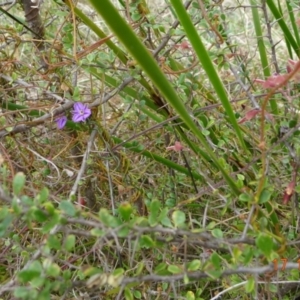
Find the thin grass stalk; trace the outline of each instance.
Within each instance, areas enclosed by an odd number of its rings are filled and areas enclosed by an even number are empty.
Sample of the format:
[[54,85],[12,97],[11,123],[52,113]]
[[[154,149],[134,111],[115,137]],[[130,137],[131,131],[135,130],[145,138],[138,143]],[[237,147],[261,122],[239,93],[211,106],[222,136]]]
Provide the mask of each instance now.
[[252,8],[251,8],[254,25],[257,41],[259,51],[260,55],[260,59],[263,71],[265,77],[269,77],[271,75],[271,71],[270,71],[268,59],[264,41],[263,36],[262,30],[260,22],[261,22],[261,18],[259,15],[258,9],[255,4],[256,4],[256,1],[252,0],[250,0],[250,1]]

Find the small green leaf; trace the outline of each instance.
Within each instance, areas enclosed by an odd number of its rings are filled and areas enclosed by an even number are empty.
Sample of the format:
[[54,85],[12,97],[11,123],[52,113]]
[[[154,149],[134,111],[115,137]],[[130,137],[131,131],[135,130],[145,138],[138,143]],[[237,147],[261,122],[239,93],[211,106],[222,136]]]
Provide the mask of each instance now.
[[30,285],[35,288],[38,289],[42,287],[45,283],[46,280],[48,280],[44,277],[37,277],[35,278],[30,281]]
[[33,214],[35,218],[36,221],[41,222],[45,222],[48,218],[48,217],[42,210],[38,209],[36,209]]
[[176,203],[176,202],[175,198],[171,197],[173,198],[167,198],[165,202],[165,204],[168,208],[172,208],[175,207]]
[[216,228],[212,230],[212,235],[216,238],[222,238],[223,237],[223,233],[220,229]]
[[28,269],[40,272],[42,272],[42,268],[43,269],[41,262],[40,264],[40,261],[36,260],[34,261],[29,265]]
[[244,181],[245,180],[245,176],[241,174],[237,174],[238,181],[239,180]]
[[15,176],[13,180],[13,193],[17,196],[19,196],[21,192],[24,187],[26,179],[24,173],[20,172],[18,172]]
[[188,268],[188,271],[196,271],[200,268],[201,264],[201,261],[197,259],[192,261],[188,264],[187,270]]
[[72,272],[69,270],[64,270],[62,275],[64,280],[68,281],[69,280],[70,280],[72,276]]
[[170,228],[173,227],[170,219],[168,218],[170,217],[165,216],[167,217],[165,217],[160,221],[162,225],[163,225]]
[[18,275],[18,279],[23,283],[28,282],[32,280],[37,277],[41,276],[43,269],[41,263],[38,261],[33,261],[26,270],[21,270]]
[[159,273],[159,272],[167,269],[167,264],[165,262],[161,262],[163,263],[160,263],[156,266],[154,271],[155,273]]
[[14,291],[14,296],[17,298],[24,299],[28,299],[29,295],[31,297],[33,297],[32,291],[26,287],[16,287],[16,289]]
[[239,200],[243,202],[251,202],[252,198],[249,194],[243,193],[239,196]]
[[55,211],[55,206],[54,208],[53,203],[49,202],[47,202],[43,204],[43,208],[44,206],[46,210],[51,216]]
[[107,209],[102,208],[99,212],[99,220],[105,225],[112,228],[115,228],[121,225],[121,221],[119,220],[115,217],[110,214]]
[[27,206],[33,206],[34,204],[33,199],[25,195],[23,195],[17,200],[21,200],[21,203]]
[[124,272],[125,272],[123,268],[118,268],[114,270],[112,274],[117,277],[118,277],[124,274]]
[[186,217],[184,212],[180,211],[177,210],[172,213],[172,218],[173,222],[175,225],[175,226],[180,228],[181,227],[185,224]]
[[49,196],[49,190],[45,187],[43,188],[42,189],[37,197],[38,202],[39,204],[43,203],[47,201]]
[[213,221],[209,223],[206,228],[207,230],[211,230],[212,229],[216,226],[216,222]]
[[169,209],[166,207],[162,209],[159,214],[157,218],[158,222],[159,222],[163,219],[168,216]]
[[50,232],[51,230],[52,229],[59,224],[60,220],[60,215],[58,213],[54,213],[51,217],[49,221],[44,224],[42,228],[42,233],[45,233],[43,234]]
[[47,241],[47,245],[52,249],[59,250],[61,249],[61,241],[56,237],[58,236],[53,235],[49,234],[51,235],[48,235]]
[[210,277],[213,279],[217,279],[222,275],[222,271],[214,270],[211,270],[204,272]]
[[188,291],[186,294],[186,300],[195,300],[195,295],[192,291]]
[[67,251],[71,251],[74,247],[75,245],[76,239],[75,235],[70,235],[72,234],[68,235],[66,239],[65,240],[64,247]]
[[202,133],[204,136],[209,136],[210,135],[210,131],[205,129],[204,130],[203,128]]
[[8,132],[10,132],[15,128],[13,127],[7,127],[4,129]]
[[135,276],[137,276],[141,274],[145,266],[144,262],[139,262],[136,269]]
[[246,266],[247,265],[253,261],[253,257],[255,254],[255,250],[251,247],[246,247],[243,252],[243,262]]
[[190,281],[188,276],[186,275],[188,274],[184,274],[184,279],[183,277],[184,283],[185,285],[189,284]]
[[169,275],[170,273],[167,269],[168,266],[167,265],[165,262],[161,262],[163,263],[159,263],[155,268],[154,273],[158,275]]
[[210,259],[216,269],[220,269],[221,265],[221,260],[218,254],[214,252],[210,257]]
[[149,219],[149,225],[152,227],[156,226],[158,223],[158,217],[160,213],[161,202],[157,200],[152,200],[150,205],[149,212],[150,213],[149,216],[148,221]]
[[41,272],[36,270],[23,270],[18,273],[18,278],[20,282],[25,283],[30,281],[37,277],[41,276]]
[[245,285],[245,290],[247,294],[252,292],[253,290],[254,292],[255,285],[255,281],[253,277],[250,277],[247,281],[247,283]]
[[48,268],[47,273],[48,276],[55,277],[59,276],[61,270],[59,266],[55,263],[52,263],[54,264],[50,264],[52,265]]
[[76,210],[74,204],[69,201],[63,200],[65,201],[60,202],[59,207],[61,210],[69,216],[74,217],[76,213]]
[[261,204],[269,201],[271,197],[272,193],[268,190],[267,189],[263,189],[263,190],[260,195],[259,199],[259,203]]
[[166,207],[162,209],[157,219],[158,222],[167,227],[173,227],[173,226],[171,222],[171,221],[168,216],[169,211],[170,210]]
[[139,243],[140,247],[146,248],[147,249],[152,248],[156,246],[156,244],[150,236],[146,235],[142,235],[140,238]]
[[256,239],[256,243],[257,247],[261,250],[266,257],[269,257],[272,252],[273,248],[273,239],[269,236],[265,234],[261,233]]
[[123,238],[128,236],[130,231],[130,230],[129,226],[126,226],[126,223],[123,227],[118,230],[117,235],[119,237],[123,237]]
[[94,228],[90,230],[91,235],[92,235],[96,237],[101,237],[106,233],[102,230],[97,228]]
[[133,294],[136,299],[142,299],[142,295],[140,291],[136,290],[135,291],[134,289]]
[[181,268],[176,265],[169,265],[168,267],[168,271],[172,273],[173,274],[178,274],[182,273],[183,269],[182,271],[182,268]]
[[134,300],[133,294],[131,293],[130,289],[126,288],[124,290],[124,295],[126,300]]
[[125,221],[129,221],[130,219],[130,217],[133,211],[133,209],[132,205],[128,202],[122,202],[119,207],[118,210],[118,211],[120,215]]
[[55,277],[59,276],[59,275],[61,271],[60,267],[55,263],[54,263],[49,260],[48,261],[48,262],[43,264],[46,272],[47,276]]
[[[0,210],[0,221],[1,219],[0,226],[0,237],[5,235],[7,231],[13,220],[13,216],[12,215],[8,210],[6,207],[1,209]],[[7,212],[6,213],[6,215],[4,218],[3,213]]]

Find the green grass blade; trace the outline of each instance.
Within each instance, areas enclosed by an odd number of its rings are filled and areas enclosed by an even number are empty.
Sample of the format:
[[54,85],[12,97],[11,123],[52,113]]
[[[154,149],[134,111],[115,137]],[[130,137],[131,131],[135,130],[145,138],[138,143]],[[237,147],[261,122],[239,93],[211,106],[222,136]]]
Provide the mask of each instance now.
[[298,57],[300,57],[300,50],[298,45],[287,25],[284,20],[284,18],[277,8],[273,1],[274,0],[266,0],[266,2],[273,15],[278,22],[278,23],[282,30],[284,34],[284,35],[291,45],[297,56]]
[[[254,24],[257,41],[260,57],[262,68],[264,75],[265,78],[271,76],[271,73],[268,60],[267,53],[264,41],[264,37],[261,26],[261,19],[259,15],[258,9],[256,5],[256,1],[252,0],[250,0],[250,4],[252,5],[252,16]],[[270,103],[273,114],[278,114],[278,109],[275,100],[271,100]]]
[[297,27],[295,15],[293,11],[293,9],[291,5],[290,0],[286,0],[286,3],[289,15],[291,21],[292,29],[293,27],[294,36],[296,39],[298,46],[300,45],[300,38],[298,26]]
[[264,36],[262,32],[261,23],[261,17],[259,16],[258,9],[255,5],[256,5],[256,1],[252,0],[250,0],[250,2],[252,6],[252,16],[254,24],[257,41],[259,51],[260,55],[260,59],[263,70],[264,75],[265,77],[269,77],[271,75],[271,71],[270,71],[268,59],[266,50],[264,40],[263,41]]
[[246,150],[246,148],[243,137],[233,111],[223,84],[215,69],[213,64],[203,43],[197,31],[185,9],[181,1],[171,0],[171,2],[184,29],[197,55],[200,62],[216,92],[221,101],[224,108],[228,116],[228,118],[234,129],[238,137],[243,148]]
[[[289,55],[290,58],[293,58],[293,50],[291,45],[289,41],[285,35],[284,34],[284,38],[286,45]],[[282,15],[283,15],[283,13],[280,2],[277,1],[279,13]]]

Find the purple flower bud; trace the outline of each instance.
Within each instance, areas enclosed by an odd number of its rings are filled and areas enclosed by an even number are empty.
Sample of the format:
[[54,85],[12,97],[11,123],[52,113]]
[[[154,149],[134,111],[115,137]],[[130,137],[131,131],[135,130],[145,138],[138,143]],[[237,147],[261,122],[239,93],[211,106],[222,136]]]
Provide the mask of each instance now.
[[66,126],[67,121],[67,117],[65,116],[60,116],[54,121],[56,121],[58,129],[60,129],[64,128],[65,124]]

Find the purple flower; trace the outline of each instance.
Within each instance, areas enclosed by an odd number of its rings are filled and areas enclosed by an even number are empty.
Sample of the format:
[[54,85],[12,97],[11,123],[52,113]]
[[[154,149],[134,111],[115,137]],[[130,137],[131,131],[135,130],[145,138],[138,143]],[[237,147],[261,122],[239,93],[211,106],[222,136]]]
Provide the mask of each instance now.
[[56,121],[58,129],[62,129],[66,124],[67,120],[67,117],[65,116],[60,116],[54,121]]
[[79,102],[78,102],[74,104],[72,114],[73,112],[73,115],[72,120],[75,122],[80,122],[84,121],[91,115],[91,111],[86,104]]

